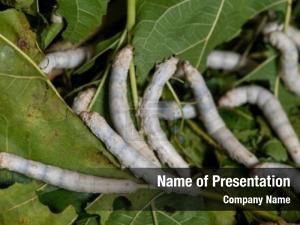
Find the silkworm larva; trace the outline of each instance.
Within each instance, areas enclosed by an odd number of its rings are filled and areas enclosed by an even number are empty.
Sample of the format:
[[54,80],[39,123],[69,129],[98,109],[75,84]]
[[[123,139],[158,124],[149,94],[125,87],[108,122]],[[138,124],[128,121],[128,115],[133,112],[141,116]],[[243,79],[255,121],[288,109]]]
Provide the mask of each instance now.
[[48,74],[54,69],[70,69],[75,68],[83,63],[86,59],[90,57],[91,53],[90,49],[87,47],[80,47],[78,48],[64,51],[60,51],[47,54],[40,64],[39,66],[44,73]]
[[184,67],[185,75],[190,84],[197,102],[197,106],[200,116],[200,118],[203,122],[210,135],[225,149],[231,158],[243,164],[248,167],[252,167],[259,162],[255,155],[248,151],[234,136],[226,126],[224,122],[218,113],[217,109],[211,94],[207,87],[203,78],[201,74],[193,67],[189,64],[185,62]]
[[79,93],[77,97],[76,96],[73,102],[72,108],[74,112],[78,115],[80,115],[80,113],[84,111],[88,111],[88,108],[90,103],[96,92],[96,89],[94,88],[88,88],[88,89],[84,91]]
[[267,90],[261,87],[254,85],[250,85],[252,86],[247,86],[236,88],[226,93],[219,101],[219,106],[232,107],[236,107],[246,103],[254,104],[258,106],[263,112],[266,118],[269,122],[271,126],[277,134],[286,147],[296,164],[300,166],[300,143],[298,138],[291,124],[278,99]]
[[[142,103],[140,107],[140,114],[142,123],[142,127],[148,139],[150,145],[157,153],[161,161],[168,164],[172,168],[189,168],[188,164],[184,160],[179,154],[168,140],[166,135],[160,126],[159,119],[157,115],[157,110],[158,102],[163,90],[165,84],[175,72],[178,59],[174,58],[170,58],[170,59],[158,65],[156,70],[150,83],[146,89],[143,96]],[[183,175],[186,176],[187,174]]]
[[160,166],[160,164],[153,151],[149,147],[146,143],[141,135],[137,131],[131,118],[129,106],[128,102],[127,89],[127,79],[129,67],[133,54],[131,45],[121,50],[113,62],[111,75],[109,88],[110,110],[113,123],[116,130],[125,141],[134,148],[138,150],[145,158],[151,160],[155,165]]
[[297,169],[288,165],[279,163],[275,163],[263,162],[265,163],[260,163],[253,168],[252,174],[261,176],[263,177],[269,175],[274,175],[277,177],[286,178],[290,178],[291,183],[291,187],[293,188],[296,193],[300,194],[300,185],[299,181],[300,173]]
[[246,65],[247,60],[244,60],[242,56],[238,53],[230,51],[224,51],[214,50],[208,55],[207,62],[207,67],[214,69],[220,69],[228,71],[236,70]]
[[280,31],[273,31],[271,32],[266,34],[271,45],[278,49],[280,51],[281,55],[280,59],[281,67],[281,77],[287,88],[294,93],[299,96],[300,96],[300,76],[298,73],[298,52],[295,43],[284,33]]
[[[130,169],[137,177],[141,177],[148,183],[153,185],[157,185],[157,178],[159,175],[173,178],[174,176],[161,170],[158,166],[154,164],[149,160],[147,159],[136,150],[127,144],[107,123],[104,118],[95,112],[82,112],[81,117],[82,119],[96,137],[97,137],[104,143],[107,148],[121,163],[125,167]],[[189,189],[185,189],[181,188],[172,187],[170,188],[161,188],[167,191],[171,191],[179,193],[187,193],[193,195],[197,195],[201,190],[195,187]]]
[[195,105],[188,103],[183,105],[182,110],[181,112],[181,110],[177,103],[174,101],[160,101],[158,104],[158,108],[157,112],[158,116],[160,119],[169,120],[174,120],[182,118],[187,119],[195,118],[197,115],[197,111]]
[[[209,68],[213,69],[229,71],[234,71],[246,66],[249,61],[248,59],[243,59],[243,57],[238,53],[230,51],[216,50],[214,50],[208,55],[206,64]],[[177,77],[184,77],[184,72],[182,67],[180,66],[175,73],[176,78]]]
[[0,152],[0,168],[8,169],[8,170],[20,173],[29,177],[35,179],[42,181],[51,185],[66,189],[67,190],[78,192],[97,193],[126,193],[135,192],[139,188],[139,184],[129,180],[113,179],[93,176],[80,173],[68,170],[53,166],[43,164],[39,162],[34,161],[25,159],[21,157],[5,152]]

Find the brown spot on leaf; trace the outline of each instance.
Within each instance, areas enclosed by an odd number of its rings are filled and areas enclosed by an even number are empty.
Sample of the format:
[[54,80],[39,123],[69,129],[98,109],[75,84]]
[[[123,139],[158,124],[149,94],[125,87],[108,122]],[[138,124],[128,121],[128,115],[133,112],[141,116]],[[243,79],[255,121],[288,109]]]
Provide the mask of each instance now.
[[28,50],[30,46],[30,45],[26,39],[22,37],[20,37],[17,42],[17,46],[22,50]]

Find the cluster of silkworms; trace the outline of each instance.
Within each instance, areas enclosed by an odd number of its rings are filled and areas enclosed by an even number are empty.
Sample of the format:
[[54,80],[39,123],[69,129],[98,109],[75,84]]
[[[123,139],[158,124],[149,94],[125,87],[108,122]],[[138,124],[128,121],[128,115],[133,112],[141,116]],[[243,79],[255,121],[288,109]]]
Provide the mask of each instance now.
[[[189,63],[185,62],[179,66],[179,59],[173,57],[158,65],[149,84],[144,93],[139,110],[139,115],[141,119],[141,131],[138,131],[131,117],[130,109],[127,97],[127,80],[129,68],[133,55],[133,50],[131,46],[127,46],[116,55],[112,65],[109,89],[109,103],[113,129],[98,112],[88,112],[89,105],[96,92],[95,88],[90,88],[78,95],[74,100],[72,108],[75,113],[79,115],[91,132],[105,144],[107,148],[119,161],[122,167],[130,169],[136,176],[141,178],[151,185],[155,185],[158,174],[174,177],[160,169],[166,164],[172,168],[182,168],[178,170],[179,175],[186,177],[190,175],[189,165],[181,154],[174,147],[161,127],[159,119],[170,120],[199,117],[208,132],[226,152],[233,159],[249,168],[279,168],[288,166],[275,163],[260,163],[256,156],[243,146],[227,127],[218,112],[217,107],[201,73]],[[98,177],[67,170],[33,161],[8,153],[1,152],[0,157],[0,168],[5,168],[71,191],[98,193],[135,192],[141,185],[131,181]],[[248,103],[257,105],[263,113],[270,125],[284,144],[298,167],[300,163],[300,142],[279,101],[267,90],[259,86],[252,85],[234,88],[219,99],[219,106],[232,108]],[[281,54],[282,79],[287,87],[296,94],[300,96],[300,77],[298,73],[298,54],[297,49],[300,45],[299,31],[291,27],[284,33],[279,25],[271,23],[264,28],[264,33],[271,45],[278,49]],[[47,54],[39,66],[47,75],[55,69],[71,69],[79,66],[89,58],[92,53],[90,47],[80,47],[75,49]],[[181,109],[175,101],[160,101],[164,86],[172,76],[180,76],[185,78],[190,85],[196,101],[195,104],[185,104]],[[246,65],[248,60],[236,53],[223,51],[214,51],[208,56],[207,67],[231,71],[236,70]],[[173,188],[172,191],[180,193],[184,190]],[[198,194],[201,190],[195,189],[191,194]],[[144,170],[138,168],[149,168]],[[294,189],[300,190],[298,186]]]

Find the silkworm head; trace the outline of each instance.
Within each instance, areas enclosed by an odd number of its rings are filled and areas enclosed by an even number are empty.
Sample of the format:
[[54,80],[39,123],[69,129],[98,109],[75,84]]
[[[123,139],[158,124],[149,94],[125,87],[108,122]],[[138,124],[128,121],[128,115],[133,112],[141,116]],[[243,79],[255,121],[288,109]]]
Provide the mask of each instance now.
[[[191,81],[195,79],[198,76],[195,76],[199,73],[198,72],[190,63],[186,61],[183,66],[184,73],[187,80]],[[192,81],[191,83],[193,83]]]
[[82,112],[84,111],[88,111],[88,108],[90,103],[96,92],[96,89],[93,87],[81,92],[74,100],[72,108],[74,112],[78,115]]
[[284,36],[280,35],[284,33],[282,33],[277,31],[270,33],[269,38],[269,42],[274,46],[278,46],[279,42],[279,40]]
[[263,29],[262,33],[265,35],[267,35],[271,33],[272,32],[281,30],[280,29],[280,27],[278,23],[276,22],[271,22],[267,24]]
[[132,59],[133,53],[133,47],[130,45],[128,45],[119,52],[115,58],[115,60],[113,64],[113,66],[117,66],[123,68],[128,68],[130,63]]
[[47,57],[45,57],[39,65],[40,69],[44,70],[45,69],[48,67],[49,63],[49,58]]
[[231,95],[227,95],[230,93],[227,93],[226,95],[220,98],[218,104],[220,107],[224,107],[231,108],[235,107],[235,105],[230,96]]
[[83,111],[85,112],[81,112],[80,115],[83,121],[90,127],[97,127],[101,129],[101,124],[106,124],[106,122],[104,118],[97,113],[95,112],[91,112]]

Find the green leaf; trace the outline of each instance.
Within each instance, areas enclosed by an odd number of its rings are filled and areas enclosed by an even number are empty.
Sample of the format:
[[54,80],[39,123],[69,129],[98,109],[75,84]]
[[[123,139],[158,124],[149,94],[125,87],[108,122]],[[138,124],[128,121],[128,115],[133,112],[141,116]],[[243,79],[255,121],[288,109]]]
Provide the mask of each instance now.
[[[5,18],[12,14],[12,18],[24,18],[21,20],[17,20],[7,29],[1,29],[0,38],[0,137],[0,150],[17,154],[23,157],[64,168],[100,176],[123,177],[128,177],[128,174],[115,168],[118,164],[111,155],[102,145],[98,139],[94,137],[79,118],[74,114],[61,98],[49,80],[47,80],[33,60],[40,57],[37,47],[31,44],[36,42],[34,34],[28,29],[29,26],[23,15],[19,12],[12,10],[0,13],[0,19]],[[17,45],[20,38],[26,43],[25,54]],[[105,170],[100,168],[110,168]]]
[[296,223],[300,221],[300,211],[298,210],[291,210],[287,211],[284,211],[282,212],[282,216],[287,222],[292,223]]
[[101,24],[102,18],[106,13],[107,8],[108,0],[78,0],[74,1],[66,0],[58,0],[59,7],[57,12],[63,16],[66,20],[68,25],[66,30],[64,31],[63,36],[66,40],[70,41],[73,43],[78,43],[83,41],[91,35]]
[[276,7],[285,5],[286,0],[213,0],[140,0],[139,5],[137,19],[137,24],[134,33],[134,38],[133,42],[136,50],[135,61],[139,75],[143,80],[156,61],[160,61],[165,57],[175,54],[184,59],[190,61],[193,65],[202,70],[206,67],[206,59],[211,50],[218,45],[227,41],[235,36],[246,21],[262,11]]
[[269,156],[271,157],[278,162],[283,162],[287,161],[288,157],[286,150],[282,144],[278,139],[275,138],[270,140],[263,146],[263,151]]
[[63,28],[63,23],[53,23],[44,29],[41,35],[41,44],[43,49],[46,49],[52,42],[62,30]]
[[[180,133],[172,135],[171,139],[171,143],[177,148],[175,149],[181,150],[187,158],[191,166],[196,166],[201,168],[204,157],[205,151],[208,149],[206,143],[188,126],[184,126],[184,127]],[[180,121],[177,122],[180,123]],[[179,129],[181,128],[176,128]]]
[[36,192],[38,189],[42,188],[42,185],[35,182],[28,184],[15,184],[11,187],[7,189],[0,190],[0,225],[18,225],[22,224],[39,225],[48,225],[46,224],[53,225],[70,224],[77,218],[76,213],[73,207],[66,208],[63,212],[59,214],[55,214],[50,211],[47,206],[41,204],[38,199]]
[[[196,225],[201,224],[214,225],[214,219],[210,212],[200,211],[180,211],[170,212],[158,210],[155,208],[155,204],[169,203],[171,199],[176,200],[174,197],[166,196],[166,200],[158,201],[159,198],[164,197],[163,193],[157,190],[140,190],[133,194],[121,195],[129,200],[133,209],[141,209],[139,210],[132,210],[116,209],[116,200],[119,195],[102,195],[87,207],[87,212],[100,215],[101,219],[101,224],[106,225],[142,225],[146,224],[151,225],[151,224],[172,225],[185,225],[192,224]],[[186,202],[181,202],[181,204],[189,204]]]
[[[136,210],[127,211],[123,210],[114,211],[114,202],[116,198],[121,196],[117,194],[105,195],[102,194],[89,205],[87,206],[86,211],[91,214],[96,214],[100,216],[101,220],[101,224],[106,225],[110,224],[109,222],[113,221],[118,219],[115,217],[120,217],[119,219],[123,219],[127,221],[130,220],[133,222],[137,219],[138,216],[147,216],[147,217],[151,216],[151,212],[149,210],[150,201],[156,197],[161,195],[160,191],[156,190],[138,190],[135,194],[130,194],[120,195],[126,198],[131,200],[131,203],[134,208],[144,208],[145,211],[141,210],[140,211]],[[117,216],[124,213],[124,219],[123,216]],[[123,221],[122,224],[127,224],[127,222]],[[127,218],[126,214],[131,214]],[[152,219],[150,223],[152,225]],[[147,218],[150,219],[152,218]]]

